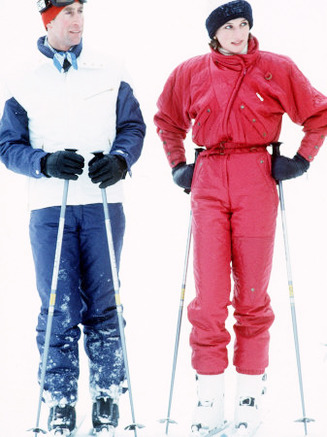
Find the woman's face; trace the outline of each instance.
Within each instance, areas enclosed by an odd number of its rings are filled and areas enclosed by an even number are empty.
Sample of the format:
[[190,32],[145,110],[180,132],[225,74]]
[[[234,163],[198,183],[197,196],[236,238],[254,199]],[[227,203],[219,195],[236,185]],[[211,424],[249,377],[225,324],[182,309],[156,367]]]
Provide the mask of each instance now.
[[242,53],[247,44],[250,30],[248,21],[244,18],[238,18],[229,21],[219,28],[216,33],[215,36],[222,48],[233,54],[237,54]]

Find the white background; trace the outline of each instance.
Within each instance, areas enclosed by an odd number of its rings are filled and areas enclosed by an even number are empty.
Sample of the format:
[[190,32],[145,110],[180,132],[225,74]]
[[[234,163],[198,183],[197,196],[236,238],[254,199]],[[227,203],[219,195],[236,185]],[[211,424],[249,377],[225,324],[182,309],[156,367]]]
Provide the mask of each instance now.
[[[121,271],[121,295],[127,322],[126,335],[137,420],[148,424],[148,431],[141,431],[139,435],[157,435],[164,425],[155,425],[155,420],[166,415],[172,358],[189,214],[189,197],[171,182],[170,171],[152,121],[156,108],[156,101],[171,70],[185,59],[208,51],[205,25],[206,11],[204,0],[130,1],[89,0],[85,8],[85,40],[123,58],[131,75],[136,95],[140,102],[148,129],[143,155],[134,168],[132,181],[128,181],[126,206],[127,226]],[[0,355],[0,436],[13,437],[26,435],[24,430],[35,425],[38,390],[36,375],[38,356],[35,343],[35,326],[39,307],[28,235],[28,214],[26,206],[25,178],[11,173],[0,163]],[[307,413],[317,421],[309,428],[319,437],[325,436],[326,380],[327,333],[326,307],[327,179],[327,154],[325,145],[305,177],[284,183],[291,256],[301,349]],[[317,89],[327,95],[327,2],[323,0],[252,0],[254,15],[253,34],[258,37],[261,49],[290,56]],[[303,435],[303,426],[292,421],[302,417],[293,342],[281,224],[278,220],[275,256],[270,289],[276,320],[272,330],[268,399],[270,414],[267,420],[276,437]],[[21,56],[35,49],[36,39],[45,32],[34,1],[0,0],[0,31],[1,81],[16,68]],[[172,416],[187,427],[195,396],[194,372],[191,368],[188,338],[190,328],[185,310],[173,405]],[[284,155],[293,156],[302,140],[301,127],[293,126],[286,115],[281,136]],[[80,410],[89,411],[86,364],[82,358]],[[234,372],[232,365],[227,373],[227,414],[232,417]],[[194,297],[191,265],[186,294],[186,304]],[[122,406],[122,426],[130,420],[127,397]],[[288,428],[285,432],[275,429],[274,420],[280,420]],[[188,139],[187,144],[190,161],[193,157],[192,143]]]

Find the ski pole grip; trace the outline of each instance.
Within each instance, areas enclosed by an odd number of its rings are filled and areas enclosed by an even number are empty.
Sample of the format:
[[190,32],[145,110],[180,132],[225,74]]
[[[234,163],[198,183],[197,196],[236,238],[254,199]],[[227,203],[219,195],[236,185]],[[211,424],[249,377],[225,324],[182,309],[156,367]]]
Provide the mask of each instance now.
[[[198,157],[200,153],[205,149],[201,148],[195,148],[195,152],[194,163],[195,166]],[[184,188],[184,192],[187,194],[190,194],[191,190],[186,188],[185,190]]]
[[202,148],[195,148],[195,157],[194,162],[195,164],[199,155],[204,149]]
[[94,155],[94,156],[99,158],[104,156],[104,152],[99,150],[100,151],[95,151],[91,153]]
[[280,147],[282,143],[280,142],[275,142],[270,145],[272,145],[273,155],[272,153],[273,157],[281,156],[280,155]]

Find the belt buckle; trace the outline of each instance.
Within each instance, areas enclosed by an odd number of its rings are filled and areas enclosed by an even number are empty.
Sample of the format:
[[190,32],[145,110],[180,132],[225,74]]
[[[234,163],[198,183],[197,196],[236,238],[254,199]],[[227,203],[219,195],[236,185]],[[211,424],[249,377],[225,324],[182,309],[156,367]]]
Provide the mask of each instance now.
[[220,144],[219,142],[219,148],[218,148],[220,156],[221,155],[225,155],[225,145],[224,147],[225,142],[221,142]]

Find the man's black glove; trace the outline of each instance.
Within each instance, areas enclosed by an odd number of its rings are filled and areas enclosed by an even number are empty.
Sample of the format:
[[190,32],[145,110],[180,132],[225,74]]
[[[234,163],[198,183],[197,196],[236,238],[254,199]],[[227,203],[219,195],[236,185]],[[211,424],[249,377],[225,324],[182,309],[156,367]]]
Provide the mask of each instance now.
[[187,190],[191,189],[192,180],[194,171],[195,164],[186,164],[185,162],[181,162],[183,163],[180,163],[172,169],[172,173],[174,182],[179,186]]
[[80,155],[75,152],[71,151],[59,151],[48,154],[41,159],[41,170],[44,175],[48,177],[53,177],[61,179],[72,180],[77,180],[78,176],[82,174],[84,165],[84,158]]
[[283,181],[281,180],[291,179],[300,176],[309,169],[310,162],[308,161],[300,155],[296,154],[292,159],[284,156],[277,156],[273,157],[272,162],[272,174],[273,178],[277,181]]
[[124,158],[120,156],[116,155],[105,155],[101,154],[94,157],[89,163],[89,176],[93,183],[100,183],[99,187],[102,189],[114,184],[126,176],[127,170],[127,164]]

